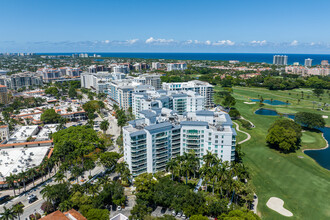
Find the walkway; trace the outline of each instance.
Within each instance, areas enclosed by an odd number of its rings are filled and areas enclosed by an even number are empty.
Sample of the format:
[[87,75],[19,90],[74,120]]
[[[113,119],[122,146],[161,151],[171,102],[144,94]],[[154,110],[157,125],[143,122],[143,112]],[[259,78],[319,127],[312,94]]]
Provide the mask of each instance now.
[[233,122],[236,126],[237,131],[238,131],[247,135],[247,138],[237,143],[240,144],[241,144],[249,140],[250,140],[251,136],[250,134],[246,132],[239,129],[239,127],[238,123],[234,122]]
[[246,119],[242,116],[241,115],[241,119],[248,121],[251,125],[252,128],[255,128],[255,126],[250,120]]

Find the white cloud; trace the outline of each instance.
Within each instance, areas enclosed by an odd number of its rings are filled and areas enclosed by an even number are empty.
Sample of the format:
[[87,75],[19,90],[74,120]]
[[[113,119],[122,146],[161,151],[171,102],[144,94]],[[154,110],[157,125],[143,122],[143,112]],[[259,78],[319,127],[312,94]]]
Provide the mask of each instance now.
[[111,42],[109,40],[105,40],[105,41],[103,42],[107,44]]
[[206,41],[205,42],[206,45],[211,45],[211,41],[208,40]]
[[170,43],[175,41],[172,39],[156,39],[152,37],[149,38],[144,42],[148,44],[155,43]]
[[298,41],[297,40],[293,40],[290,45],[293,46],[297,46],[298,45]]
[[133,39],[125,41],[129,44],[134,44],[138,42],[140,40],[138,39]]
[[193,42],[193,40],[188,40],[183,43],[185,44],[192,44]]
[[266,40],[259,41],[258,39],[257,41],[255,40],[251,41],[250,43],[254,45],[258,45],[262,46],[268,43],[267,42]]
[[235,45],[235,42],[234,42],[230,40],[220,40],[222,41],[217,41],[212,44],[216,46],[226,45],[231,46]]

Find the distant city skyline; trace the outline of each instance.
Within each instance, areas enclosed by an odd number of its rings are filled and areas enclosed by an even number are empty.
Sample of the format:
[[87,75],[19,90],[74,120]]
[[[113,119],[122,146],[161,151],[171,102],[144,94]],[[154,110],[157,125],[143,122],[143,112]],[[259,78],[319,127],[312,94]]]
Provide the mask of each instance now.
[[0,52],[204,52],[233,53],[297,53],[330,54],[330,31],[327,27],[330,16],[328,12],[330,2],[325,0],[318,0],[312,4],[305,0],[278,0],[275,5],[272,1],[251,0],[223,1],[219,0],[205,1],[176,1],[172,0],[164,1],[130,1],[126,0],[118,1],[63,1],[18,0],[14,1],[0,0],[1,11],[0,22],[2,33],[0,37]]

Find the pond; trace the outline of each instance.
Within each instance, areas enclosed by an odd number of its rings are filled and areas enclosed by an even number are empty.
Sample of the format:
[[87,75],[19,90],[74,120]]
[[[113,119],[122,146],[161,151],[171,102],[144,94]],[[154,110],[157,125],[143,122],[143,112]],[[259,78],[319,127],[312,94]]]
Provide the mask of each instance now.
[[[314,159],[318,164],[327,169],[330,170],[330,147],[325,148],[327,149],[317,150],[308,150],[304,151],[304,153]],[[255,110],[255,114],[269,116],[280,116],[277,111],[269,109],[265,109],[261,108],[256,111]],[[330,128],[326,127],[324,128],[320,128],[319,130],[323,132],[324,137],[329,144],[330,138]],[[295,119],[293,118],[296,116],[288,114],[284,114],[282,115],[291,119]]]
[[[304,153],[311,157],[319,164],[323,167],[329,170],[330,170],[330,149],[329,145],[328,146],[326,149],[318,150],[308,150],[304,151]],[[324,137],[327,141],[329,143],[330,139],[330,128],[328,127],[324,127],[326,128],[320,128],[319,130],[323,132]]]
[[[290,103],[287,103],[282,101],[276,100],[271,100],[273,101],[269,100],[264,100],[263,102],[264,104],[275,105],[290,105]],[[260,99],[250,99],[251,101],[256,102],[260,102]]]
[[278,116],[283,115],[281,116],[287,117],[291,119],[294,119],[295,116],[291,114],[278,114],[278,112],[274,110],[261,108],[257,110],[256,109],[255,114],[261,115],[272,116]]

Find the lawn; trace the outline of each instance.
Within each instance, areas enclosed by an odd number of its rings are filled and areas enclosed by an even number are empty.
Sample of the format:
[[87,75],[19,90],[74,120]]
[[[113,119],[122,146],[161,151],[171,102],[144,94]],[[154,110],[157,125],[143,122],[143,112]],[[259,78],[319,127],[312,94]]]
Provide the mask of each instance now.
[[[283,199],[285,203],[284,207],[291,211],[295,215],[290,219],[330,219],[330,172],[320,166],[312,159],[303,153],[301,149],[312,148],[323,148],[326,144],[320,133],[312,132],[308,131],[304,132],[302,140],[302,148],[295,153],[287,154],[283,154],[267,147],[265,141],[269,126],[279,117],[255,115],[254,111],[259,108],[259,104],[249,105],[242,103],[245,101],[249,101],[248,98],[258,98],[258,94],[262,96],[266,99],[270,98],[285,101],[295,92],[293,90],[289,96],[288,91],[271,91],[264,89],[247,88],[235,87],[233,96],[238,100],[236,106],[243,116],[253,122],[256,127],[250,130],[244,130],[252,135],[251,140],[242,144],[242,149],[245,153],[244,162],[248,167],[259,199],[258,210],[263,219],[284,219],[285,217],[270,209],[265,205],[269,198],[274,196]],[[266,106],[272,108],[290,109],[290,111],[301,111],[320,112],[313,108],[309,100],[304,100],[298,104],[293,102],[289,107],[277,106]],[[329,115],[329,112],[322,111],[322,115]],[[330,121],[326,119],[328,126]],[[240,126],[241,130],[245,129]]]

